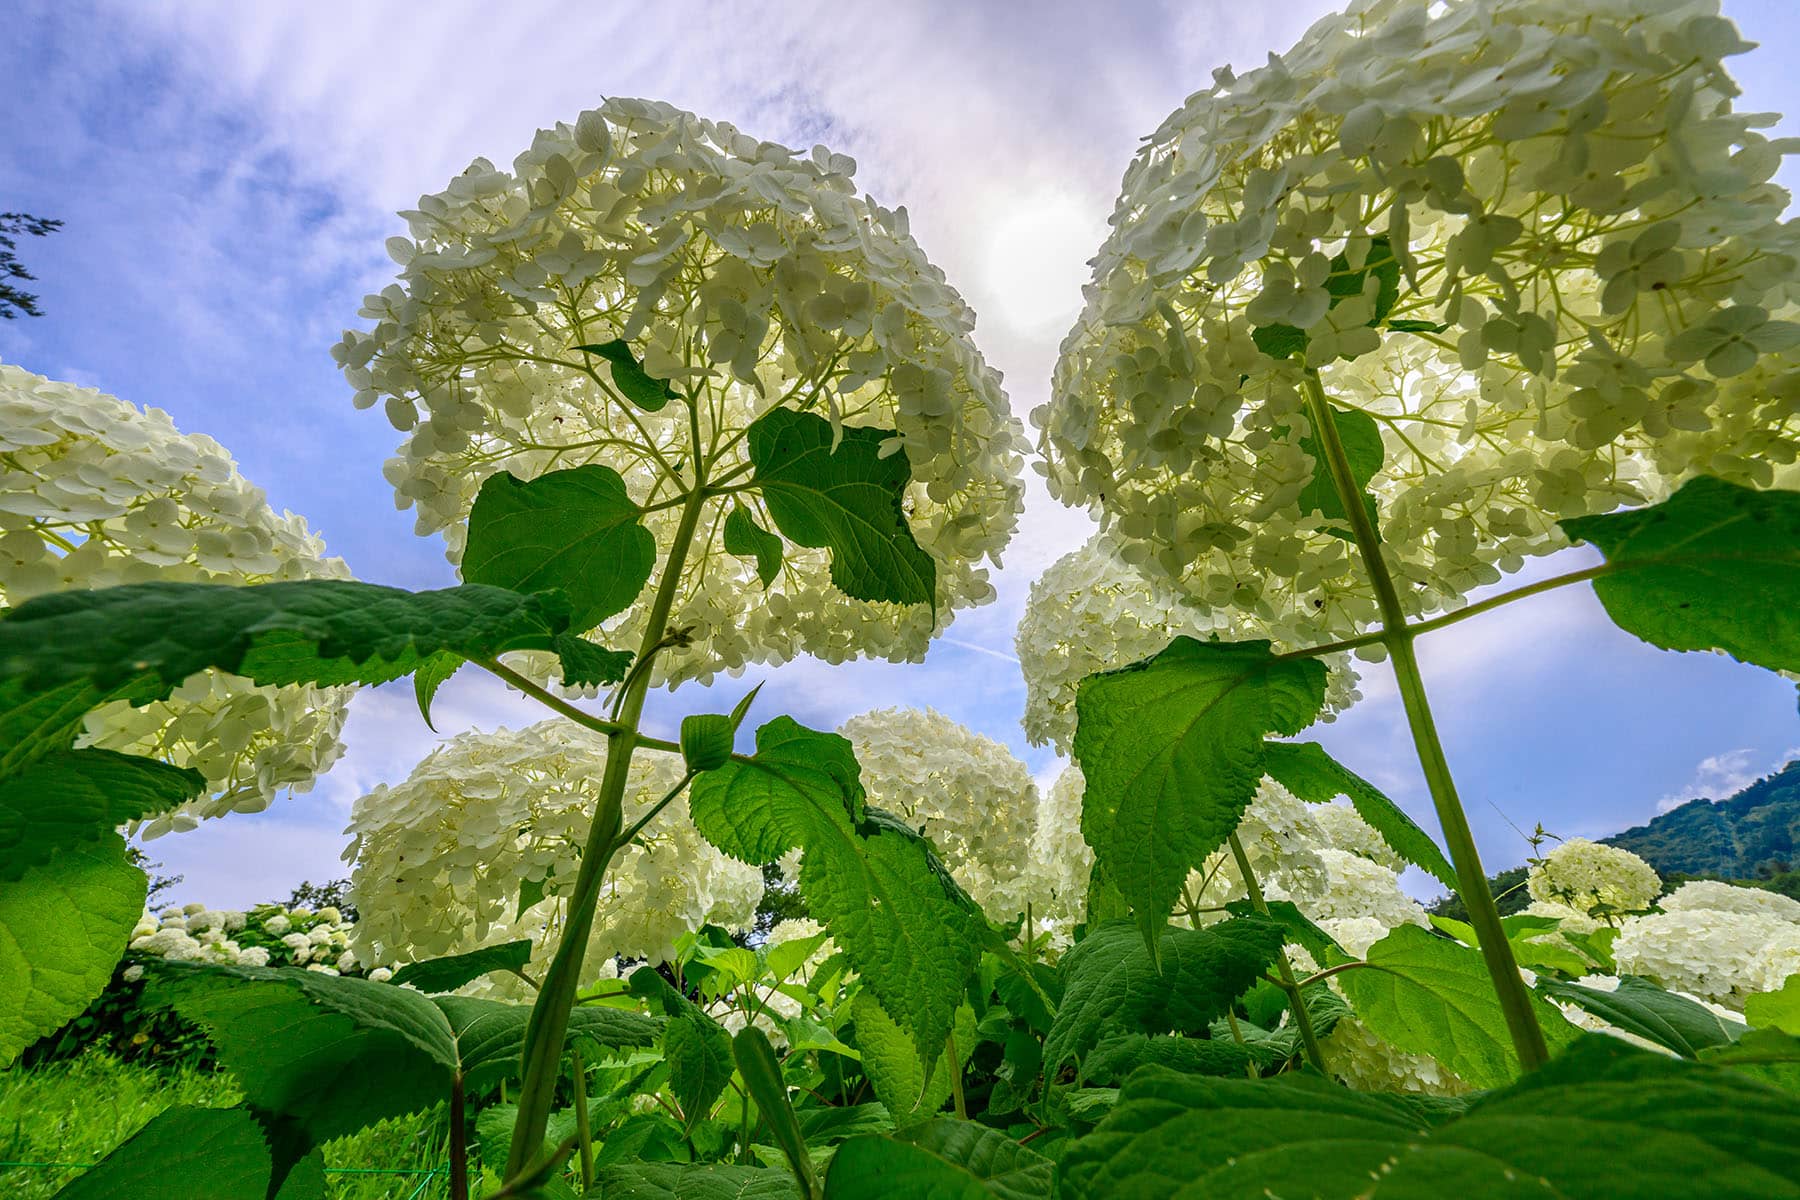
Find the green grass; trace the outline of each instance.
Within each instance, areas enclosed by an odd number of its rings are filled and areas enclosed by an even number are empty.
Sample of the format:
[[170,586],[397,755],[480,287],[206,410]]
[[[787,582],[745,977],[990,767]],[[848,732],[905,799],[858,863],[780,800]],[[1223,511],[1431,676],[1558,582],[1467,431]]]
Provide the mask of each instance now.
[[[78,1058],[36,1068],[0,1071],[0,1163],[89,1163],[96,1161],[166,1108],[179,1104],[222,1106],[236,1103],[240,1096],[231,1078],[215,1072],[157,1069],[127,1064],[97,1050]],[[325,1147],[329,1189],[332,1200],[441,1200],[448,1190],[442,1175],[431,1178],[417,1195],[422,1175],[363,1174],[371,1168],[427,1170],[445,1161],[442,1110],[382,1123]],[[46,1200],[80,1172],[80,1167],[0,1166],[0,1195],[9,1200]]]

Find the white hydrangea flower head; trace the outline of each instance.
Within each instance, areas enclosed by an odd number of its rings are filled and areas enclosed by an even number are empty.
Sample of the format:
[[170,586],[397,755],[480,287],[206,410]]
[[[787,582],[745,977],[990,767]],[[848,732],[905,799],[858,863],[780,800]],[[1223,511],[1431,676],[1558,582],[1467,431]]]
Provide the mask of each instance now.
[[[1711,0],[1561,2],[1557,0],[1359,0],[1314,25],[1291,52],[1240,76],[1224,68],[1150,137],[1129,168],[1077,322],[1063,344],[1049,403],[1033,412],[1053,496],[1094,508],[1131,555],[1196,599],[1284,627],[1313,623],[1317,643],[1372,625],[1378,609],[1352,547],[1306,493],[1318,472],[1304,406],[1304,368],[1316,369],[1335,407],[1360,411],[1381,441],[1384,462],[1371,481],[1386,557],[1411,615],[1456,606],[1470,590],[1565,544],[1557,520],[1656,500],[1697,473],[1762,487],[1800,482],[1800,325],[1795,300],[1800,232],[1782,220],[1789,196],[1771,181],[1790,145],[1764,135],[1765,117],[1732,111],[1736,89],[1720,60],[1748,48]],[[1292,358],[1271,339],[1281,328],[1307,345]]]
[[1321,1048],[1333,1075],[1352,1088],[1367,1091],[1400,1092],[1439,1096],[1458,1096],[1472,1090],[1469,1084],[1443,1067],[1435,1058],[1402,1050],[1378,1035],[1353,1017],[1343,1017],[1321,1041]]
[[1030,903],[1035,933],[1049,932],[1053,947],[1065,947],[1071,942],[1074,926],[1084,921],[1094,856],[1081,831],[1081,814],[1086,782],[1079,766],[1071,761],[1042,795],[1031,841],[1024,899]]
[[[1065,754],[1070,750],[1076,723],[1075,700],[1081,679],[1142,660],[1162,651],[1177,636],[1234,640],[1267,636],[1279,650],[1313,644],[1311,625],[1283,625],[1247,619],[1243,613],[1223,607],[1207,605],[1179,593],[1166,581],[1129,563],[1111,533],[1101,533],[1055,562],[1031,585],[1025,611],[1016,633],[1015,644],[1026,684],[1025,732],[1034,745],[1049,743]],[[1345,653],[1325,657],[1329,671],[1323,720],[1329,721],[1360,698],[1358,678]]]
[[[1305,912],[1330,893],[1330,868],[1321,848],[1325,843],[1324,833],[1314,820],[1314,808],[1271,779],[1264,779],[1236,829],[1238,839],[1266,897],[1294,900]],[[1242,873],[1229,847],[1220,847],[1189,877],[1189,891],[1207,907],[1249,896]]]
[[1533,865],[1527,876],[1527,887],[1533,899],[1561,904],[1591,914],[1602,905],[1614,914],[1640,912],[1650,908],[1662,890],[1661,878],[1649,863],[1629,851],[1578,837],[1563,841]]
[[1365,957],[1370,947],[1384,938],[1391,930],[1387,923],[1375,917],[1358,916],[1320,919],[1315,922],[1321,930],[1331,937],[1347,953],[1358,958]]
[[1348,851],[1325,847],[1315,851],[1323,863],[1328,886],[1315,898],[1292,897],[1307,915],[1316,921],[1373,920],[1390,930],[1405,923],[1429,927],[1426,911],[1401,888],[1397,872],[1382,864]]
[[1658,904],[1664,911],[1703,910],[1773,916],[1800,923],[1800,901],[1777,892],[1710,880],[1693,880],[1681,884]]
[[[444,742],[399,785],[378,787],[355,802],[350,825],[353,898],[361,915],[350,946],[361,961],[386,963],[422,960],[525,937],[533,941],[533,962],[543,966],[553,954],[564,923],[565,889],[572,887],[605,765],[607,743],[603,737],[556,719],[517,730],[463,733]],[[587,957],[589,976],[617,955],[659,962],[673,957],[677,938],[708,923],[733,928],[749,925],[762,894],[761,871],[722,855],[699,835],[688,818],[685,799],[665,809],[632,844],[614,855],[603,886]],[[664,797],[683,774],[678,756],[641,754],[633,759],[623,818],[632,823]],[[521,889],[529,881],[543,884],[543,898],[519,912]]]
[[847,719],[837,731],[852,743],[869,803],[891,812],[928,838],[958,883],[996,920],[1009,920],[1023,910],[1026,897],[1023,878],[1030,866],[1031,842],[1039,811],[1038,792],[1028,768],[1005,746],[931,709],[876,709]]
[[[723,452],[715,479],[746,463],[742,432],[759,416],[782,405],[815,411],[840,427],[891,428],[912,472],[908,524],[937,567],[936,616],[994,597],[987,570],[1009,538],[1022,506],[1023,430],[970,336],[975,316],[911,238],[907,215],[855,195],[852,160],[819,147],[807,156],[657,102],[613,98],[569,124],[542,131],[506,172],[481,159],[405,216],[411,237],[388,240],[401,280],[364,302],[367,331],[348,331],[334,352],[362,408],[380,404],[406,439],[386,469],[400,506],[415,508],[419,533],[444,532],[453,562],[462,554],[466,517],[484,478],[503,469],[523,478],[599,460],[621,472],[634,499],[650,507],[666,498],[666,468],[689,453],[688,405],[678,400],[651,414],[616,398],[607,365],[575,348],[626,339],[650,375],[697,399],[703,438]],[[674,682],[809,653],[833,662],[860,655],[916,661],[933,633],[933,607],[857,602],[829,584],[826,550],[791,547],[781,575],[765,590],[750,564],[723,553],[721,531],[730,498],[709,505],[671,622],[693,630],[692,645],[658,659],[658,677]],[[609,645],[636,645],[643,613],[625,612],[603,634]],[[666,547],[680,514],[665,506],[645,521]]]
[[1645,975],[1667,989],[1690,993],[1740,1011],[1747,994],[1779,988],[1789,973],[1800,967],[1800,922],[1768,913],[1687,908],[1625,919],[1611,950],[1620,973]]
[[[180,434],[167,413],[0,363],[0,574],[0,605],[11,606],[45,593],[155,581],[249,584],[313,578],[349,578],[349,571],[297,515],[271,510],[262,491],[243,479],[229,454],[210,437]],[[120,700],[89,713],[80,744],[149,756],[199,771],[208,780],[208,794],[142,824],[145,839],[229,813],[261,811],[283,790],[303,791],[343,753],[339,737],[353,688],[258,687],[242,677],[209,671],[186,680],[168,699],[138,708]]]
[[1407,863],[1349,804],[1333,802],[1313,807],[1311,814],[1312,821],[1322,832],[1325,847],[1347,852],[1372,861],[1396,873],[1404,871]]

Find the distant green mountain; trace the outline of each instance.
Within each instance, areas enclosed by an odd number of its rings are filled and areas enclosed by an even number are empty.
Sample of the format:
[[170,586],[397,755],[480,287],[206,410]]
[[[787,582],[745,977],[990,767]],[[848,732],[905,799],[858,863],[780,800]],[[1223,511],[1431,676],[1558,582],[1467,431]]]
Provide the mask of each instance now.
[[1724,800],[1694,799],[1643,824],[1602,840],[1638,854],[1665,876],[1686,875],[1745,880],[1782,873],[1800,865],[1800,759]]

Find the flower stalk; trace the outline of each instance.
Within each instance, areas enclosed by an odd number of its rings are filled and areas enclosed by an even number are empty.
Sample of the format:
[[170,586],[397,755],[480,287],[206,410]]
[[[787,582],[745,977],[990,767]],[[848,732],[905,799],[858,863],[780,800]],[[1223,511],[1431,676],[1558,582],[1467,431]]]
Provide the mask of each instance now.
[[[1324,1075],[1330,1075],[1324,1054],[1306,1008],[1300,987],[1296,981],[1284,948],[1278,948],[1276,960],[1279,973],[1278,986],[1285,992],[1309,1062]],[[1258,912],[1267,916],[1269,909],[1258,880],[1236,831],[1228,836],[1228,845],[1243,877],[1249,899]]]

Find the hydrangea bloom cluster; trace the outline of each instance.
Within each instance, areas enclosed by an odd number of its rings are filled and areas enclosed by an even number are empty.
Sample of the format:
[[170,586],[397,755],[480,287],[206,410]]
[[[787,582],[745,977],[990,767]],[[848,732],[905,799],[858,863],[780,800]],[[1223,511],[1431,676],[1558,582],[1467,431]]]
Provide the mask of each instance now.
[[[1078,685],[1087,676],[1140,661],[1162,651],[1177,635],[1234,640],[1267,636],[1282,650],[1312,644],[1309,625],[1263,621],[1232,610],[1202,604],[1175,591],[1167,581],[1127,563],[1114,536],[1102,532],[1055,562],[1033,583],[1014,641],[1026,684],[1025,732],[1033,745],[1049,743],[1068,754],[1076,726],[1075,704]],[[1358,678],[1345,653],[1325,657],[1329,670],[1323,719],[1329,721],[1360,698]]]
[[1598,908],[1614,914],[1641,912],[1650,908],[1663,888],[1660,876],[1648,862],[1629,851],[1582,838],[1572,838],[1560,843],[1541,859],[1535,861],[1527,877],[1527,888],[1534,900],[1559,904],[1592,916]]
[[1664,902],[1662,912],[1627,918],[1611,949],[1619,972],[1647,976],[1668,989],[1690,993],[1738,1010],[1747,994],[1780,989],[1788,977],[1800,971],[1800,904],[1770,892],[1715,883],[1686,883]]
[[1028,767],[1004,746],[935,711],[892,708],[875,710],[848,719],[838,731],[852,742],[869,802],[893,813],[925,834],[962,887],[994,920],[1007,921],[1022,912],[1033,889],[1028,879],[1032,839],[1040,819],[1039,796]]
[[[332,907],[315,912],[302,908],[289,909],[275,905],[263,905],[249,911],[213,910],[196,903],[144,914],[133,931],[129,949],[139,955],[172,960],[248,966],[301,966],[327,974],[363,973],[356,954],[349,948],[354,926]],[[389,969],[378,967],[367,975],[379,981],[391,977]]]
[[[144,410],[108,395],[0,364],[0,604],[11,606],[43,593],[159,580],[240,584],[349,576],[342,559],[324,557],[324,544],[294,513],[275,513],[220,445],[204,435],[182,435],[163,410]],[[145,823],[146,839],[230,812],[260,812],[283,789],[303,791],[342,754],[339,738],[351,689],[258,687],[239,677],[210,671],[188,679],[167,700],[135,708],[121,701],[96,709],[88,718],[82,744],[149,756],[199,771],[208,780],[209,794]]]
[[1794,321],[1800,232],[1782,220],[1788,194],[1771,181],[1790,145],[1759,132],[1772,119],[1732,110],[1736,89],[1721,60],[1748,48],[1711,0],[1566,4],[1556,0],[1360,0],[1315,25],[1291,52],[1240,76],[1224,68],[1155,131],[1129,167],[1079,320],[1063,344],[1050,403],[1033,413],[1054,496],[1100,509],[1129,557],[1176,581],[1186,595],[1281,624],[1315,624],[1318,642],[1376,621],[1376,603],[1343,530],[1318,506],[1303,371],[1316,370],[1331,401],[1379,437],[1383,462],[1370,481],[1389,565],[1412,614],[1457,605],[1469,590],[1565,544],[1555,521],[1657,499],[1695,473],[1763,487],[1800,480],[1800,324]]
[[[614,99],[538,135],[508,173],[482,160],[405,214],[411,236],[388,241],[402,280],[364,302],[369,330],[347,332],[335,353],[362,407],[380,404],[406,439],[386,470],[400,506],[415,508],[419,533],[445,532],[451,559],[460,557],[466,516],[484,478],[503,469],[523,478],[596,460],[620,470],[634,499],[652,508],[670,495],[672,468],[689,457],[689,414],[682,401],[648,413],[620,399],[604,362],[576,348],[625,339],[651,375],[697,401],[702,441],[720,457],[711,477],[743,476],[745,427],[781,404],[815,412],[842,426],[895,429],[885,449],[910,463],[909,525],[937,565],[937,615],[993,598],[984,559],[996,562],[1022,507],[1022,429],[970,337],[975,316],[910,237],[907,215],[855,195],[852,160],[819,147],[807,156],[653,101]],[[933,631],[933,608],[854,601],[829,584],[826,551],[790,547],[781,576],[765,589],[748,563],[722,550],[729,499],[710,508],[671,621],[694,632],[691,645],[658,661],[670,681],[811,653],[832,662],[863,654],[899,660],[920,657]],[[609,644],[635,645],[642,614],[624,613],[608,632]],[[679,514],[665,506],[645,519],[666,547]]]
[[1352,1016],[1339,1020],[1320,1043],[1332,1074],[1351,1088],[1364,1091],[1400,1092],[1439,1096],[1457,1096],[1471,1091],[1472,1087],[1431,1056],[1402,1050],[1374,1032]]
[[[420,763],[403,783],[379,786],[354,804],[345,859],[353,863],[352,891],[361,915],[354,946],[371,961],[410,961],[457,953],[522,937],[532,938],[534,962],[550,960],[564,922],[563,890],[572,885],[606,762],[605,738],[555,719],[515,731],[469,732],[451,738]],[[660,962],[673,956],[676,939],[706,923],[736,928],[749,924],[764,889],[760,869],[731,860],[702,839],[688,818],[684,799],[664,810],[608,867],[587,957],[590,975],[617,956]],[[681,777],[680,759],[663,754],[634,757],[623,816],[631,824],[664,798]]]
[[1083,922],[1094,856],[1081,831],[1082,803],[1086,782],[1079,766],[1072,762],[1062,770],[1040,799],[1038,821],[1031,840],[1028,899],[1037,933],[1050,932],[1053,946],[1068,945],[1074,926]]

